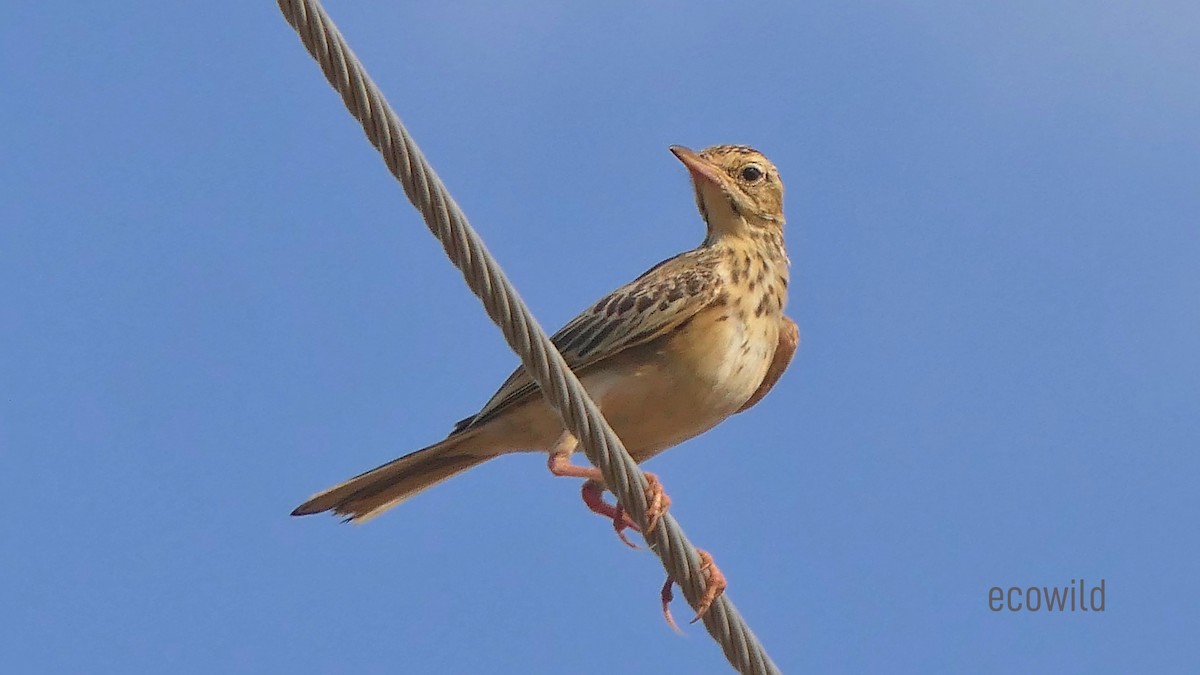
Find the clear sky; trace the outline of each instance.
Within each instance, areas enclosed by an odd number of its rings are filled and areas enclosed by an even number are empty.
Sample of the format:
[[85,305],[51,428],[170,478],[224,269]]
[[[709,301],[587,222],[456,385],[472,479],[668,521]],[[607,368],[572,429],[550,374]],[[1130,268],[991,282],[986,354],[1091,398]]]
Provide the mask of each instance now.
[[[1192,673],[1200,661],[1200,496],[1200,4],[1084,2],[532,3],[330,2],[330,11],[539,318],[552,331],[604,293],[703,237],[686,172],[666,148],[742,142],[764,150],[784,174],[793,283],[789,310],[804,339],[790,371],[763,404],[653,461],[687,534],[712,553],[729,578],[729,594],[785,672]],[[629,551],[579,502],[576,482],[549,476],[537,455],[505,457],[429,492],[360,528],[287,513],[313,492],[439,438],[485,401],[516,361],[272,3],[130,3],[9,3],[0,20],[0,485],[0,657],[9,673],[725,673],[725,660],[700,627],[673,635],[656,608],[661,569],[651,553]],[[1105,582],[1104,612],[991,611],[989,588],[1061,586]]]

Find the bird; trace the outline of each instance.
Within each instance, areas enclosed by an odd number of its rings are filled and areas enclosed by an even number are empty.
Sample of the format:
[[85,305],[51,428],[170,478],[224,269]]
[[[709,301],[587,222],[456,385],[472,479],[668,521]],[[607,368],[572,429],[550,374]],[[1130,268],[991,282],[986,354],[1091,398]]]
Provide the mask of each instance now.
[[[697,152],[677,144],[669,149],[688,170],[706,235],[699,246],[663,261],[594,303],[550,338],[636,462],[642,462],[755,405],[774,387],[793,357],[799,342],[799,328],[785,313],[790,265],[784,242],[783,184],[776,167],[760,152],[745,145],[716,145]],[[295,517],[330,511],[354,523],[365,522],[424,490],[498,456],[521,451],[546,451],[551,474],[585,479],[582,491],[587,508],[610,519],[624,542],[623,529],[641,530],[619,505],[606,504],[601,495],[606,488],[598,468],[574,465],[569,459],[578,445],[524,368],[519,366],[477,413],[457,423],[446,438],[315,494],[292,512]],[[706,552],[700,552],[706,588],[697,608],[697,621],[724,590],[726,582]],[[670,503],[656,475],[647,473],[647,532],[652,531]],[[672,581],[669,577],[662,591],[664,611],[673,627],[668,608]]]

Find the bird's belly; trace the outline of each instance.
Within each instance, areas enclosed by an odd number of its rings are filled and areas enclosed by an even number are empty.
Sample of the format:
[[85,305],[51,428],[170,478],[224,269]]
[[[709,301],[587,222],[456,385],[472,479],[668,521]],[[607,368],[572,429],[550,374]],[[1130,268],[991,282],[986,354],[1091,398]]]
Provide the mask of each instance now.
[[659,452],[708,430],[742,407],[762,382],[773,356],[778,337],[767,321],[749,324],[727,315],[711,313],[699,316],[683,331],[635,349],[619,357],[620,366],[584,376],[584,383],[606,417],[635,459],[641,462]]

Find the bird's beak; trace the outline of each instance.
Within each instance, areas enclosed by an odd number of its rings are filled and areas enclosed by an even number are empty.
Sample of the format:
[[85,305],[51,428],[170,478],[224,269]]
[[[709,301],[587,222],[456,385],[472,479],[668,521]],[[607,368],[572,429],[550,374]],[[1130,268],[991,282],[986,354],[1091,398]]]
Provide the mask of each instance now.
[[671,152],[687,167],[698,187],[702,181],[722,189],[726,189],[726,177],[717,165],[703,158],[690,149],[683,146],[675,145],[670,147]]

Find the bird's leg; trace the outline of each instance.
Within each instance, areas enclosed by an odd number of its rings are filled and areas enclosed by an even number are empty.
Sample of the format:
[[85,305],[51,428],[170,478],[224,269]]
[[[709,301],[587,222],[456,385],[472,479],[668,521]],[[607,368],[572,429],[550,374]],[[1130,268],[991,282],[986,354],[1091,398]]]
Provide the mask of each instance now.
[[551,451],[548,461],[548,467],[552,474],[558,476],[582,478],[586,479],[582,487],[582,497],[585,504],[591,511],[610,519],[619,538],[627,545],[633,548],[638,548],[624,534],[625,528],[640,532],[640,528],[628,516],[621,507],[608,504],[603,498],[605,486],[602,474],[597,468],[576,466],[570,462],[570,456],[579,443],[570,432],[564,432]]
[[[713,561],[712,556],[706,551],[702,549],[697,549],[700,562],[699,570],[705,576],[705,587],[696,609],[696,616],[688,623],[694,623],[700,620],[709,610],[717,598],[723,593],[727,586],[726,578]],[[673,598],[672,586],[676,583],[669,575],[661,591],[662,607],[665,619],[676,632],[681,632],[674,620],[668,607]]]
[[[625,528],[640,532],[641,528],[631,519],[620,504],[611,505],[603,500],[603,492],[607,487],[599,468],[576,466],[570,462],[570,456],[579,443],[571,433],[564,431],[551,450],[548,461],[548,469],[556,476],[574,477],[587,479],[582,488],[582,497],[585,504],[593,512],[611,519],[615,530],[623,542],[632,547],[637,548],[624,534]],[[670,500],[663,490],[659,479],[652,473],[646,472],[647,483],[646,490],[648,532],[652,532],[670,504]]]

